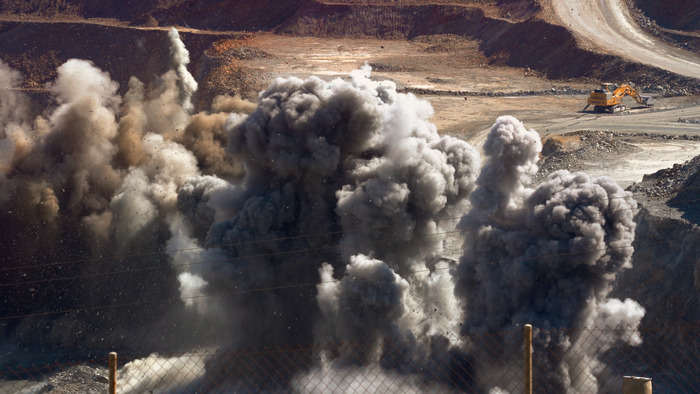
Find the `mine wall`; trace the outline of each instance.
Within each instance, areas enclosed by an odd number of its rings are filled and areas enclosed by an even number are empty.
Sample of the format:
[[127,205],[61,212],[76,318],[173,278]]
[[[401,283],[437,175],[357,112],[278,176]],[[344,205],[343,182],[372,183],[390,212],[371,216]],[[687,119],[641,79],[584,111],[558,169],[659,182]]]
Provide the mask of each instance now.
[[[0,26],[0,52],[4,61],[13,68],[26,69],[21,65],[30,64],[29,70],[22,72],[28,87],[40,87],[56,78],[56,68],[67,60],[73,58],[90,60],[98,67],[110,73],[111,77],[120,84],[120,92],[124,93],[128,87],[129,78],[133,75],[143,81],[150,81],[169,69],[169,49],[167,31],[146,31],[110,26],[74,23],[3,22]],[[204,51],[214,42],[223,37],[215,35],[193,34],[182,33],[183,40],[187,46],[192,59],[199,59]]]
[[614,56],[598,54],[580,47],[572,33],[563,27],[533,19],[517,21],[487,17],[481,9],[469,7],[437,5],[403,6],[364,6],[328,4],[309,2],[299,8],[296,14],[276,28],[277,33],[285,34],[343,38],[357,38],[410,39],[423,35],[438,34],[455,34],[482,41],[479,48],[487,57],[492,65],[519,67],[529,67],[554,79],[587,78],[598,80],[631,81],[638,85],[651,85],[666,84],[675,89],[682,88],[689,93],[700,92],[700,80],[677,75],[655,67],[629,62]]
[[635,0],[636,5],[651,18],[657,21],[661,26],[673,29],[682,30],[700,30],[700,8],[695,0],[676,0],[672,1],[654,0]]

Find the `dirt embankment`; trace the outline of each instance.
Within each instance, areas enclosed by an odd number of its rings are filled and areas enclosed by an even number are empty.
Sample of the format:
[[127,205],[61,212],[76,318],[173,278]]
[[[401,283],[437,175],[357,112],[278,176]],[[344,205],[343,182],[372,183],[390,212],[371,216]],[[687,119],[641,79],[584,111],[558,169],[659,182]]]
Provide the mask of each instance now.
[[417,36],[435,34],[455,34],[482,41],[479,48],[487,57],[492,65],[504,65],[516,67],[529,67],[554,79],[587,78],[598,80],[629,81],[641,86],[666,85],[675,90],[684,89],[688,93],[700,93],[700,80],[681,76],[656,68],[622,60],[616,57],[597,53],[581,48],[571,33],[563,27],[551,24],[535,18],[519,21],[487,16],[481,8],[473,7],[438,5],[408,6],[366,6],[331,4],[310,2],[300,8],[297,13],[276,29],[278,33],[294,35],[309,35],[327,37],[367,37],[397,39],[410,39]]
[[[0,25],[0,58],[14,68],[22,71],[25,81],[25,87],[38,88],[55,79],[56,68],[70,58],[88,59],[104,70],[108,71],[113,79],[120,83],[121,90],[126,90],[130,76],[135,76],[147,83],[169,69],[169,40],[166,31],[146,31],[87,24],[65,23],[29,23],[5,22]],[[193,60],[200,59],[204,51],[221,38],[220,36],[197,34],[180,33],[188,49]]]
[[123,21],[139,22],[153,19],[160,25],[178,25],[202,29],[225,30],[244,30],[251,31],[271,29],[280,24],[300,6],[310,0],[288,0],[284,1],[266,0],[249,1],[245,0],[104,0],[97,1],[85,0],[68,1],[64,0],[0,0],[0,13],[13,14],[30,14],[59,19],[66,16],[76,16],[84,18],[111,18]]
[[700,9],[697,0],[676,0],[672,1],[656,0],[635,0],[636,6],[644,12],[649,17],[657,22],[660,26],[671,29],[700,32]]
[[198,108],[207,109],[216,96],[237,94],[247,99],[255,101],[259,92],[265,88],[267,82],[260,73],[241,65],[241,61],[261,59],[265,60],[274,58],[274,56],[254,46],[254,36],[243,36],[237,39],[226,39],[215,42],[203,53],[196,66],[195,78],[200,81],[196,99]]
[[632,11],[638,24],[651,34],[655,35],[672,44],[700,55],[700,8],[695,0],[681,0],[672,2],[657,0],[634,0]]

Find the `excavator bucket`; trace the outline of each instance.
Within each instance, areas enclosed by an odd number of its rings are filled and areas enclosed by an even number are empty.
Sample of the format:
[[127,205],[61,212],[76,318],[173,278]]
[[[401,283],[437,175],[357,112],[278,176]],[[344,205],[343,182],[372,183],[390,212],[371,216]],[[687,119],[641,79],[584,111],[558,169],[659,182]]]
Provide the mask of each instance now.
[[654,101],[653,97],[643,95],[639,97],[641,98],[643,105],[644,105],[648,107],[652,107],[654,103]]

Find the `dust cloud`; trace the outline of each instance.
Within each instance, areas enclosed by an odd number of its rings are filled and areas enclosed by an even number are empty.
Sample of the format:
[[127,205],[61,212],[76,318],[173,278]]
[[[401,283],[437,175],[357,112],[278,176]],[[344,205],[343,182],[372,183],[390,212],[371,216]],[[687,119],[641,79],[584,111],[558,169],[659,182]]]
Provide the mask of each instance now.
[[[563,391],[595,386],[604,366],[596,357],[621,338],[585,338],[585,329],[600,325],[637,327],[644,311],[635,301],[608,299],[617,272],[630,267],[636,202],[610,179],[558,171],[537,187],[529,186],[541,147],[539,135],[512,117],[499,117],[487,138],[483,167],[478,152],[463,140],[437,133],[430,104],[411,94],[398,94],[394,82],[372,80],[368,65],[344,79],[276,78],[254,104],[232,96],[216,97],[209,110],[196,113],[192,103],[198,85],[188,70],[189,55],[176,30],[169,31],[171,69],[156,79],[152,89],[133,77],[123,98],[117,94],[118,85],[90,62],[72,59],[60,66],[51,89],[53,105],[34,114],[28,96],[11,88],[20,84],[21,75],[0,62],[0,203],[2,270],[2,341],[40,353],[50,348],[66,360],[128,349],[153,355],[126,365],[121,373],[135,391],[173,388],[171,378],[208,390],[253,390],[256,383],[244,367],[220,380],[231,358],[224,353],[193,362],[191,376],[177,375],[176,366],[190,361],[157,355],[165,350],[185,352],[204,347],[248,347],[325,343],[310,369],[283,368],[287,375],[264,384],[307,392],[326,381],[351,389],[363,378],[383,379],[371,389],[383,391],[409,387],[440,390],[513,391],[519,387],[496,387],[486,369],[507,369],[515,361],[508,350],[518,346],[519,326],[529,322],[537,328],[535,346],[555,355],[547,364],[547,381]],[[480,362],[482,333],[496,334],[502,356],[495,365]],[[460,262],[445,258],[448,234],[458,229],[465,239]],[[573,374],[563,352],[590,360],[592,372]],[[469,377],[444,374],[445,370],[468,372]],[[4,361],[11,364],[16,356],[9,352]],[[569,329],[554,336],[549,329]],[[150,384],[138,379],[152,375]]]

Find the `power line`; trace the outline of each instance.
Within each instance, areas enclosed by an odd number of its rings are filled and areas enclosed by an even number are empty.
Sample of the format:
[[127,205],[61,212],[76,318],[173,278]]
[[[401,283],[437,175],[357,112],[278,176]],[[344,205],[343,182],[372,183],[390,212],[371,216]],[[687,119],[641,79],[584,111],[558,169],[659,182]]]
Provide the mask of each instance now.
[[[137,268],[118,271],[95,273],[57,278],[42,279],[11,283],[0,284],[0,288],[32,284],[46,283],[63,280],[72,280],[132,273],[140,273],[150,271],[183,267],[188,267],[194,265],[219,263],[223,262],[275,256],[291,254],[296,254],[337,248],[339,244],[335,244],[314,248],[307,248],[288,251],[284,251],[246,256],[241,256],[222,259],[210,260],[194,262],[183,264],[174,264]],[[258,241],[252,241],[235,244],[240,245],[252,244],[282,240],[296,239],[323,235],[347,233],[342,231],[327,233],[320,233],[309,235],[292,236]],[[479,228],[467,229],[461,228],[461,229],[430,234],[423,234],[423,236],[436,236],[459,232],[465,233],[476,230]],[[358,244],[367,244],[388,243],[402,240],[395,238],[387,238],[389,239],[376,240],[363,242]],[[545,221],[548,219],[535,220],[512,223],[514,225],[522,225],[528,223],[533,223]],[[494,213],[471,216],[461,216],[462,219],[466,218],[470,219],[486,216],[493,216]],[[179,249],[178,252],[197,250],[204,249],[200,247],[192,247],[194,248]],[[613,211],[612,214],[623,211],[635,209],[634,208],[621,208]],[[528,209],[521,209],[504,211],[504,213],[520,212]],[[401,224],[393,225],[381,226],[380,229],[400,226]],[[700,200],[700,199],[694,199],[680,202],[678,203],[692,202]],[[137,255],[150,255],[145,253]],[[624,198],[624,196],[614,198]],[[105,260],[110,260],[114,258],[109,258]]]
[[[261,243],[286,241],[297,239],[349,234],[366,231],[365,228],[358,227],[353,229],[345,230],[297,235],[241,242],[235,242],[212,246],[201,246],[152,252],[137,253],[113,256],[73,260],[13,267],[4,267],[0,268],[0,272],[6,271],[48,267],[83,263],[98,262],[102,262],[140,257],[154,256],[159,255],[214,248],[221,248],[237,246],[242,246]],[[495,213],[491,212],[473,215],[464,215],[456,217],[447,217],[428,220],[397,223],[390,224],[382,226],[373,226],[372,230],[381,230],[404,226],[437,222],[461,220],[466,218],[471,219],[476,219],[482,217],[494,217]],[[502,211],[498,214],[510,214],[530,210],[527,208],[521,208],[510,210]],[[604,199],[609,202],[613,200],[627,198],[630,196],[615,196]],[[695,202],[700,201],[700,199],[694,199],[685,201],[673,202],[677,204]]]
[[[107,305],[74,309],[19,315],[0,317],[0,321],[25,318],[47,316],[69,313],[82,312],[126,307],[168,303],[177,301],[219,297],[229,295],[237,295],[310,286],[315,286],[327,283],[335,283],[342,279],[333,279],[326,281],[291,284],[260,288],[226,291],[213,294],[200,295],[184,297],[175,297],[158,300]],[[470,265],[468,267],[483,265],[491,265],[509,263],[526,260],[535,260],[540,258],[557,257],[561,257],[599,251],[606,251],[612,249],[625,249],[635,247],[632,245],[626,246],[607,246],[604,248],[593,248],[574,252],[558,253],[528,257],[521,257],[493,262],[483,262]],[[643,243],[644,246],[673,242],[685,241],[693,239],[700,239],[700,236],[673,240],[666,240]],[[412,273],[431,272],[430,269],[411,270],[407,273]],[[451,269],[451,266],[446,268],[436,268],[432,271],[438,271]]]
[[[307,248],[289,251],[283,251],[257,255],[233,257],[224,259],[211,260],[182,264],[175,264],[138,268],[119,271],[114,271],[107,273],[97,273],[57,278],[44,279],[4,284],[0,284],[0,288],[5,287],[41,283],[45,283],[62,280],[68,280],[131,273],[138,273],[148,271],[191,266],[196,265],[265,257],[270,257],[287,254],[293,254],[338,248],[339,244],[334,244],[326,246],[314,248]],[[470,229],[461,228],[457,230],[428,234],[424,234],[421,236],[435,236],[444,235],[457,232],[466,233],[472,231],[478,230],[478,228]],[[398,238],[387,238],[389,239],[367,241],[358,244],[369,244],[386,243],[403,240]],[[512,223],[515,225],[519,224],[534,223],[546,221],[548,219],[542,219]],[[467,218],[476,218],[493,215],[492,213],[472,216],[461,216],[462,219]],[[278,238],[280,240],[297,239],[305,236],[291,236]],[[235,245],[262,243],[268,241],[251,241]],[[621,208],[611,212],[613,213],[635,209],[633,208]],[[186,251],[199,250],[203,248],[186,248],[179,251]],[[510,213],[523,211],[528,209],[522,209],[504,211]],[[331,233],[318,233],[323,235],[328,234],[344,233],[340,231]],[[378,227],[381,228],[397,227],[399,225],[389,226]],[[359,243],[353,243],[355,246]]]

